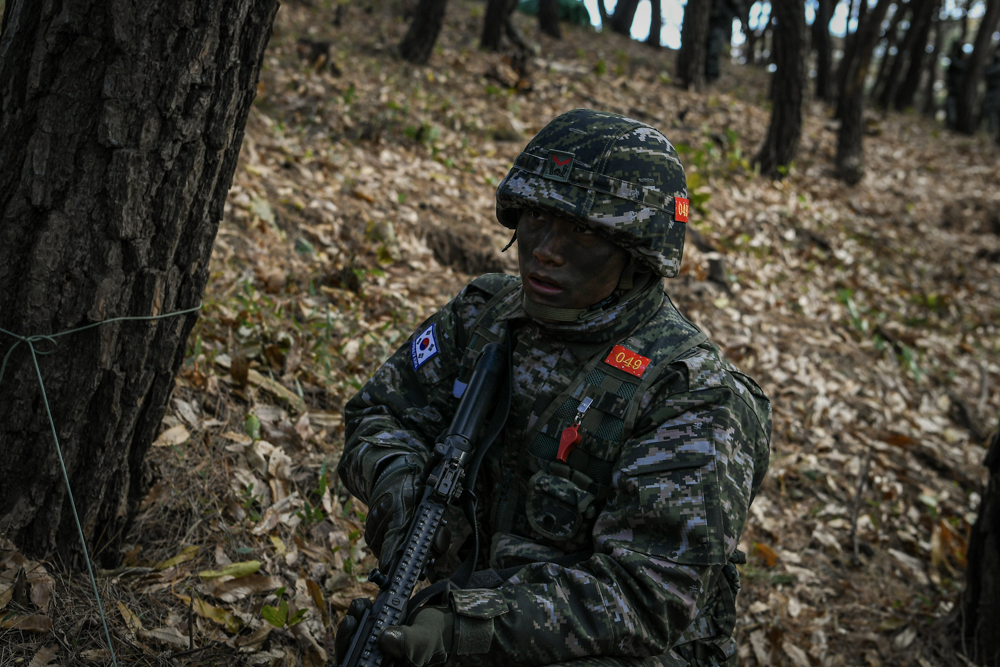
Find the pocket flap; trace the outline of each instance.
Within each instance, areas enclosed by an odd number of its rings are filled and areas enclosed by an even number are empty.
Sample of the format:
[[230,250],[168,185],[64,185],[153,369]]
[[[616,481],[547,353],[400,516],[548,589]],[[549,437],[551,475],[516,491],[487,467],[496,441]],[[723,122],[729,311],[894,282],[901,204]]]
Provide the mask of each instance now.
[[494,590],[472,589],[470,590],[457,590],[451,592],[452,605],[456,614],[472,618],[485,619],[493,618],[505,613],[509,610],[508,604],[500,592]]

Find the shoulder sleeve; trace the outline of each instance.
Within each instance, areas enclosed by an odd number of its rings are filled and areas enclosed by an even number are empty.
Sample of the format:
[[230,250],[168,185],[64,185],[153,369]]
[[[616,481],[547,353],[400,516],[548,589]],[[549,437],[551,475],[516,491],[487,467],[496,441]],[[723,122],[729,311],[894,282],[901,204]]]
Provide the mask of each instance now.
[[489,292],[476,284],[488,275],[465,287],[453,300],[422,323],[345,406],[345,444],[338,471],[346,487],[364,502],[368,502],[368,492],[379,471],[391,457],[402,454],[413,454],[426,459],[433,443],[452,418],[457,402],[453,394],[453,386],[472,325],[489,298]]

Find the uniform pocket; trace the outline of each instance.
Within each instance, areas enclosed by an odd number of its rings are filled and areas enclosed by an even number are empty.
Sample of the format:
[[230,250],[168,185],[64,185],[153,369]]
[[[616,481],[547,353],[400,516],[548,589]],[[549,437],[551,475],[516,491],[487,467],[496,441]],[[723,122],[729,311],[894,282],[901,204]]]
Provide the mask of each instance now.
[[698,459],[686,457],[680,460],[675,459],[633,467],[626,484],[634,495],[633,510],[627,514],[627,520],[634,530],[633,548],[648,554],[687,564],[707,564],[724,562],[723,539],[716,500],[711,495],[713,472],[710,467],[711,458]]
[[596,496],[568,479],[554,475],[543,470],[534,474],[529,481],[526,505],[527,518],[533,530],[543,537],[558,542],[566,541],[575,537],[583,526],[595,515],[596,510],[593,505]]

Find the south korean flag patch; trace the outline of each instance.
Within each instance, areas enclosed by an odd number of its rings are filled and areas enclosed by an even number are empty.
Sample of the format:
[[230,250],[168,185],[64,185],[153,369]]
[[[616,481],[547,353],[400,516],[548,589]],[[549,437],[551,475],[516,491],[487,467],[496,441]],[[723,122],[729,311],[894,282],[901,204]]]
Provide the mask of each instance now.
[[438,344],[436,338],[436,324],[432,324],[415,338],[411,343],[411,357],[414,371],[420,368],[423,364],[438,354],[439,350]]

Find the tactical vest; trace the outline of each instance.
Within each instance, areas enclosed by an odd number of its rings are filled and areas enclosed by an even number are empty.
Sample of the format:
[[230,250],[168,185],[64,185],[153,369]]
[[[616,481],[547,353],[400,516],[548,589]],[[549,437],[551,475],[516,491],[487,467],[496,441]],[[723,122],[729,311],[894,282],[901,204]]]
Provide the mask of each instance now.
[[[530,470],[535,473],[527,499],[528,519],[534,532],[559,546],[565,553],[584,548],[590,537],[584,530],[569,537],[566,522],[573,522],[571,507],[575,505],[578,523],[588,523],[599,511],[610,493],[612,477],[621,448],[631,435],[642,395],[681,356],[707,339],[704,333],[686,319],[671,305],[662,307],[637,329],[622,338],[591,345],[595,350],[573,379],[559,391],[527,434]],[[474,323],[462,362],[455,394],[459,395],[483,347],[490,342],[506,342],[509,323],[499,317],[519,295],[520,279],[512,280],[492,296]],[[556,460],[560,435],[579,416],[580,441],[563,463]],[[663,333],[651,342],[644,342],[634,334],[651,329]],[[512,517],[500,517],[495,528],[501,532],[509,531]],[[582,415],[579,411],[585,399],[590,399]]]

